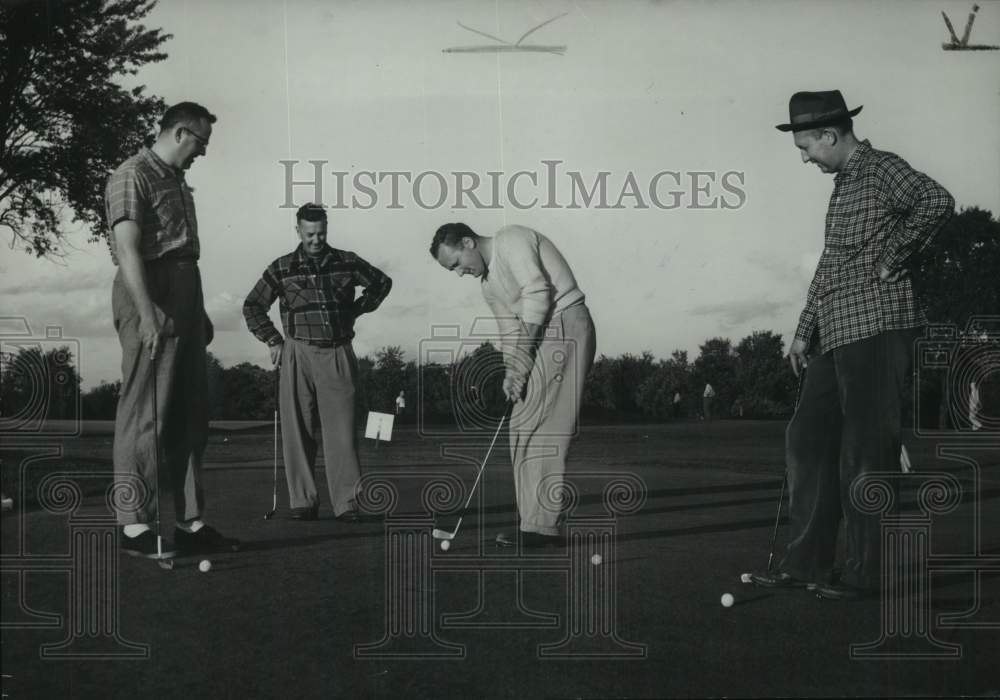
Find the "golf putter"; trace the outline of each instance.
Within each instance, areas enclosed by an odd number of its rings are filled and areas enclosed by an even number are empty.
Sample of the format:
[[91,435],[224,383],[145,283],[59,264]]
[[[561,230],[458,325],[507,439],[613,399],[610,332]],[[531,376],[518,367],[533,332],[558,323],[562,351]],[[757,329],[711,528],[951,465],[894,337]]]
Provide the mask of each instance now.
[[481,478],[498,437],[505,421],[509,415],[512,404],[509,401],[504,413],[501,418],[488,450],[477,473],[476,478],[470,492],[454,530],[450,532],[437,528],[433,529],[432,534],[433,538],[439,540],[453,540],[458,533],[465,515],[468,510]]
[[[783,475],[779,496],[775,520],[770,539],[769,546],[769,551],[766,570],[769,574],[772,570],[774,555],[774,547],[780,519],[784,495],[787,485],[788,473],[786,465]],[[802,391],[806,370],[803,366],[799,374],[794,411],[797,411]]]
[[154,463],[154,492],[155,524],[157,547],[156,561],[162,570],[173,570],[173,561],[163,554],[160,509],[160,450],[158,434],[158,392],[157,388],[158,364],[155,356],[152,360],[152,403],[154,450],[155,454]]
[[279,412],[278,405],[279,401],[280,379],[280,364],[275,370],[275,398],[273,418],[273,494],[272,509],[264,515],[264,520],[269,520],[276,514],[277,508],[277,494],[278,436],[278,426]]

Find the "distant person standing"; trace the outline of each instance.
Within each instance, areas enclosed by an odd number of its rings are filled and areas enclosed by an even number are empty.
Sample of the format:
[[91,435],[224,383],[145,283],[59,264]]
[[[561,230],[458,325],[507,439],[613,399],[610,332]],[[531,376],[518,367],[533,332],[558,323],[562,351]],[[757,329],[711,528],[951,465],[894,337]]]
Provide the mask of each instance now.
[[[127,482],[136,476],[150,489],[157,471],[156,436],[165,460],[166,474],[173,486],[176,521],[173,541],[182,554],[236,549],[240,543],[203,523],[202,458],[207,443],[208,421],[206,409],[206,347],[213,339],[213,327],[205,312],[198,260],[200,249],[194,200],[184,175],[195,159],[206,154],[216,117],[201,105],[184,101],[169,108],[160,121],[160,131],[154,143],[126,161],[109,177],[105,192],[106,218],[112,234],[109,239],[113,263],[118,267],[112,290],[113,319],[122,349],[122,385],[116,413],[113,459],[116,475]],[[128,555],[157,556],[156,535],[151,530],[156,504],[150,499],[134,511],[117,513],[123,528],[122,548]],[[172,556],[176,551],[165,545],[163,555]],[[157,398],[155,426],[152,401]]]
[[972,431],[978,431],[983,427],[979,417],[982,407],[979,386],[977,382],[974,380],[970,381],[969,394],[969,421]]
[[712,405],[716,394],[714,389],[710,383],[706,383],[703,393],[703,418],[707,421],[712,419]]
[[[279,398],[283,452],[293,520],[316,520],[320,501],[312,472],[317,453],[316,426],[321,428],[328,492],[336,519],[353,523],[360,521],[354,498],[360,475],[355,422],[355,385],[358,369],[352,343],[356,318],[376,310],[391,290],[391,279],[354,253],[330,247],[327,243],[327,213],[321,205],[305,204],[296,213],[296,231],[300,242],[295,250],[271,262],[246,298],[243,308],[246,324],[255,337],[269,346],[272,363],[280,368]],[[276,298],[279,302],[284,338],[271,321],[268,313]],[[354,296],[359,285],[364,291],[359,297]]]
[[398,415],[402,415],[406,407],[405,393],[402,389],[399,394],[395,399],[396,413]]
[[680,418],[681,414],[682,404],[682,399],[681,395],[679,391],[675,391],[672,404],[673,410],[673,415],[675,419]]
[[[906,269],[913,255],[926,247],[953,213],[955,201],[943,187],[895,154],[874,149],[868,141],[856,138],[852,119],[862,107],[849,111],[840,91],[795,93],[789,101],[790,123],[779,125],[778,130],[791,131],[803,163],[814,163],[823,173],[836,175],[826,217],[825,245],[809,290],[789,354],[792,369],[798,377],[807,365],[798,405],[786,432],[786,456],[789,491],[789,543],[776,571],[753,574],[754,583],[765,586],[800,587],[812,582],[819,597],[844,600],[874,595],[881,586],[881,521],[858,507],[853,488],[858,479],[880,470],[895,470],[900,462],[904,392],[910,374],[914,342],[925,320]],[[841,517],[846,531],[846,559],[839,583],[831,580]]]

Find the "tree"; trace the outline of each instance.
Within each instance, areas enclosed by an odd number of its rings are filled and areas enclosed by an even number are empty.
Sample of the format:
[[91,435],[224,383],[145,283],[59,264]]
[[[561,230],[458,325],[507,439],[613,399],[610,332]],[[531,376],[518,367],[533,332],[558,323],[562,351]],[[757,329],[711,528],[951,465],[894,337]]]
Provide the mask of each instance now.
[[[372,366],[365,372],[364,381],[358,383],[365,398],[366,410],[393,413],[395,409],[395,399],[400,390],[405,390],[406,384],[404,352],[400,346],[386,346],[376,351]],[[370,358],[364,358],[370,362]]]
[[737,398],[741,400],[746,416],[772,417],[790,414],[794,405],[795,377],[785,358],[782,336],[771,331],[755,331],[741,340],[735,350],[739,363],[737,382]]
[[[924,251],[910,264],[914,282],[931,323],[951,326],[955,332],[950,369],[976,358],[995,363],[998,339],[1000,330],[995,319],[1000,299],[1000,223],[988,210],[973,207],[964,209],[948,222]],[[968,414],[954,403],[962,400],[962,387],[948,384],[954,373],[944,368],[939,369],[922,365],[924,357],[917,357],[920,402],[918,419],[923,426],[946,427],[950,408],[957,415]],[[1000,402],[1000,382],[996,382],[995,364],[981,372],[986,378],[980,390],[985,415],[996,415],[995,409]],[[974,318],[992,316],[986,323],[990,328],[971,329],[970,323]],[[987,331],[987,348],[979,338],[981,331]]]
[[115,420],[116,410],[120,394],[121,382],[117,380],[112,383],[104,382],[82,395],[82,413],[84,418],[90,420]]
[[38,344],[20,346],[16,353],[4,354],[0,369],[0,415],[9,418],[17,417],[25,425],[35,425],[47,419],[80,419],[80,390],[81,380],[71,348],[66,345],[45,350]]
[[228,419],[251,420],[264,420],[272,418],[275,402],[275,374],[273,370],[268,370],[254,364],[244,362],[223,370],[224,401],[221,417]]
[[[690,368],[688,364],[686,351],[675,350],[670,360],[661,360],[653,372],[639,387],[636,393],[636,402],[643,415],[656,418],[661,420],[678,416],[675,412],[685,413],[684,404],[690,388]],[[674,396],[678,391],[681,395],[681,405],[676,407],[673,402]]]
[[103,222],[103,189],[110,171],[126,158],[135,153],[165,108],[161,98],[146,95],[144,85],[126,89],[116,81],[135,74],[142,65],[161,61],[167,56],[158,49],[171,36],[138,24],[155,5],[155,0],[31,0],[0,4],[0,227],[11,232],[11,247],[22,247],[37,256],[60,256],[66,231],[65,206],[71,209],[73,222],[89,226],[92,241],[108,234]]
[[713,412],[723,415],[738,396],[737,376],[738,372],[738,359],[729,339],[717,337],[707,340],[700,347],[700,354],[693,364],[693,374],[697,396],[701,398],[706,383],[710,383],[715,391]]
[[206,389],[207,415],[211,421],[223,417],[225,402],[225,371],[222,365],[212,352],[206,351]]

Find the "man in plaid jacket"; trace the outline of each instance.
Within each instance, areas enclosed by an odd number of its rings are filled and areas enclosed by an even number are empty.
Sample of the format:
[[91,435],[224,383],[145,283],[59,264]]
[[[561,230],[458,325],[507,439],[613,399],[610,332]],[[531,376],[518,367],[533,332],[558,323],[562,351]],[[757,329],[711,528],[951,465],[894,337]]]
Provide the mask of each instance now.
[[[810,586],[820,597],[842,600],[869,596],[880,586],[880,516],[862,512],[857,501],[865,495],[851,491],[859,477],[878,470],[898,469],[904,385],[911,371],[912,346],[920,327],[927,323],[906,270],[909,258],[927,246],[954,211],[954,200],[944,188],[894,154],[878,150],[854,135],[852,119],[861,109],[848,110],[840,91],[795,93],[790,101],[790,123],[777,126],[780,131],[791,131],[804,163],[815,163],[823,173],[836,174],[826,218],[824,249],[811,284],[790,351],[791,366],[797,376],[805,369],[798,406],[785,434],[789,496],[789,544],[776,571],[752,575],[756,584],[775,587]],[[833,575],[836,540],[842,513],[846,524],[846,561],[839,581]]]
[[[271,262],[245,300],[243,311],[249,330],[270,348],[272,362],[280,367],[279,409],[281,414],[283,452],[293,520],[316,520],[319,500],[312,472],[318,446],[315,424],[320,423],[329,496],[337,520],[359,522],[354,499],[360,472],[356,442],[354,398],[358,364],[351,345],[356,317],[376,310],[391,290],[391,279],[354,253],[327,246],[327,216],[324,207],[306,203],[296,213],[296,229],[301,243],[295,250]],[[284,338],[267,315],[276,298],[279,302]],[[355,289],[362,286],[364,292],[356,298]]]

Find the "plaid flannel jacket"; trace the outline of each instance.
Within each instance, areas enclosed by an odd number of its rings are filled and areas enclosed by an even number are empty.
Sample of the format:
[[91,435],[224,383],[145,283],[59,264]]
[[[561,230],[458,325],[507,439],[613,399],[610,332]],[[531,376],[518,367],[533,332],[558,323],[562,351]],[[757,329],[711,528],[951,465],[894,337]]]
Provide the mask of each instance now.
[[842,170],[836,175],[825,223],[825,246],[809,289],[805,307],[800,316],[795,338],[810,345],[818,331],[820,353],[876,335],[884,331],[919,327],[927,322],[908,275],[893,283],[879,281],[880,266],[894,272],[904,268],[909,257],[925,248],[954,212],[954,200],[948,192],[925,174],[913,170],[906,161],[892,153],[875,150],[866,139],[856,149]]
[[[245,300],[243,311],[249,330],[260,340],[270,345],[281,342],[282,336],[268,317],[268,312],[275,299],[280,299],[279,305],[282,323],[287,337],[315,344],[335,344],[350,341],[354,336],[354,322],[357,316],[375,310],[389,293],[392,283],[389,277],[352,252],[339,250],[328,246],[325,253],[315,260],[309,258],[300,245],[296,250],[273,261],[267,268]],[[364,292],[355,300],[355,286],[363,286]]]

